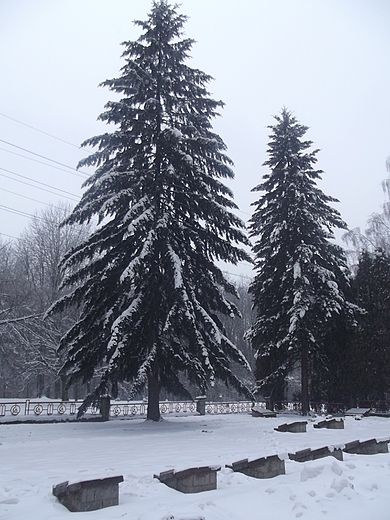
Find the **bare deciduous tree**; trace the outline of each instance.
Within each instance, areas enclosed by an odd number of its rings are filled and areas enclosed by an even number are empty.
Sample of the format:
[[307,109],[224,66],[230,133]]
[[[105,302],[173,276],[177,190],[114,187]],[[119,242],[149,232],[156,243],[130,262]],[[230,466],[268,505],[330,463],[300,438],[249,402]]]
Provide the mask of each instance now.
[[8,389],[15,393],[28,393],[28,385],[33,381],[36,386],[32,392],[40,395],[44,393],[49,385],[55,383],[57,395],[60,391],[58,371],[61,361],[57,352],[58,343],[65,330],[72,324],[75,318],[75,310],[71,309],[47,320],[43,319],[44,312],[60,294],[61,277],[58,265],[63,255],[88,235],[90,226],[60,226],[71,210],[70,205],[60,203],[36,214],[16,244],[8,243],[0,246],[0,350],[1,361],[0,376],[3,383],[3,395]]

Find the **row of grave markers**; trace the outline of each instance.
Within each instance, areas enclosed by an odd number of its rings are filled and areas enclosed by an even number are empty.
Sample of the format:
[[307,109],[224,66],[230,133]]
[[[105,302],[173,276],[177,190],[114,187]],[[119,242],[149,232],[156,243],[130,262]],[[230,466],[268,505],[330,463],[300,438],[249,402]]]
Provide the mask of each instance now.
[[[115,476],[106,478],[79,482],[71,484],[63,482],[53,487],[53,493],[63,505],[73,512],[91,511],[119,504],[119,483],[123,482],[123,476]],[[153,476],[161,482],[170,487],[183,493],[197,493],[217,489],[217,473],[222,466],[204,466],[189,468],[181,471],[169,470]],[[388,453],[388,446],[390,438],[382,440],[371,439],[363,442],[356,440],[340,446],[327,446],[312,450],[310,448],[287,454],[289,459],[298,462],[306,462],[329,456],[332,456],[339,460],[343,461],[343,452],[355,454],[367,454]],[[285,460],[276,455],[251,460],[245,459],[234,462],[226,467],[254,478],[265,479],[285,474]],[[291,432],[300,433],[306,431],[307,421],[302,421],[293,423],[281,425],[274,429],[279,432]],[[332,419],[331,421],[322,421],[314,425],[315,428],[344,428],[344,420],[337,421]]]

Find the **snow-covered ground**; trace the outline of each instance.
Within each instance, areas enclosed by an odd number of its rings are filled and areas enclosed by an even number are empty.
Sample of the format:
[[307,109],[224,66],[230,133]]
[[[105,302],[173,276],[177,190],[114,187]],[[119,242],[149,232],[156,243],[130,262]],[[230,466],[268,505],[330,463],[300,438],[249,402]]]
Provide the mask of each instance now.
[[[382,439],[390,436],[390,419],[373,417],[357,420],[347,416],[344,430],[313,429],[313,423],[309,421],[307,433],[281,433],[273,430],[280,424],[300,419],[296,417],[254,418],[248,414],[207,416],[169,417],[157,424],[138,419],[128,420],[113,420],[107,423],[81,423],[0,425],[0,520],[51,520],[75,518],[82,520],[130,519],[135,520],[193,520],[203,518],[207,520],[286,520],[298,518],[313,520],[328,518],[334,520],[390,520],[390,454],[364,455],[344,454],[344,462],[331,457],[303,463],[286,460],[286,475],[264,480],[254,479],[228,469],[224,465],[246,458],[252,459],[275,454],[286,457],[288,452],[294,452],[308,447],[317,448],[328,445],[339,445],[353,440]],[[70,513],[52,494],[52,486],[63,481],[77,481],[123,474],[124,482],[119,485],[120,493],[119,506],[86,513]],[[178,470],[201,465],[220,465],[217,490],[194,494],[183,494],[161,484],[153,475],[172,468]]]

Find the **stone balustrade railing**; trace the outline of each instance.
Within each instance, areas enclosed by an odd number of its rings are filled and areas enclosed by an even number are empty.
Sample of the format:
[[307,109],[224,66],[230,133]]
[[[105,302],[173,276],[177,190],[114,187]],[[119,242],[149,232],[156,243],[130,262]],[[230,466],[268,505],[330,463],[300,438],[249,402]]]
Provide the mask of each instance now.
[[[67,419],[76,417],[78,409],[82,402],[73,400],[69,401],[39,399],[39,400],[30,399],[20,400],[5,399],[0,401],[0,422],[9,419],[18,419],[22,420],[39,418],[44,419]],[[266,402],[255,403],[248,401],[222,402],[212,402],[206,401],[203,397],[193,401],[164,401],[160,402],[160,413],[163,415],[171,414],[192,415],[199,413],[199,410],[203,408],[205,414],[222,414],[249,413],[253,406],[265,408]],[[147,413],[147,402],[141,401],[116,401],[111,401],[110,408],[110,418],[117,418],[145,417]],[[90,407],[85,415],[87,417],[98,416],[100,412],[99,408]]]

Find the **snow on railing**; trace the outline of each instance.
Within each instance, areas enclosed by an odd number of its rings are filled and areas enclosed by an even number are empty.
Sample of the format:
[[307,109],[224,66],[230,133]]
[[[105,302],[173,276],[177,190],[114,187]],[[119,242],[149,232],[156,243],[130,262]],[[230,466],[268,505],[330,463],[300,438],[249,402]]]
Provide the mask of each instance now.
[[[82,400],[77,401],[75,400],[67,401],[43,399],[29,400],[31,399],[21,400],[4,399],[0,401],[0,423],[5,418],[18,420],[16,419],[24,420],[28,417],[33,420],[36,419],[44,420],[53,419],[61,420],[66,419],[75,419],[79,407],[82,403]],[[205,401],[205,414],[225,414],[250,413],[253,406],[265,408],[265,402],[260,402],[256,403],[249,401],[219,402],[211,402]],[[147,402],[143,401],[115,401],[110,402],[110,417],[114,418],[127,417],[145,417],[147,413]],[[198,410],[197,405],[198,401],[162,401],[160,404],[160,411],[161,415],[174,414],[187,415],[196,414]],[[85,417],[95,416],[100,414],[99,408],[91,407],[86,412]]]
[[205,410],[207,414],[220,414],[243,413],[250,413],[253,406],[265,408],[265,403],[255,403],[248,401],[239,401],[237,402],[206,402]]
[[[2,398],[0,402],[0,422],[33,420],[34,421],[47,421],[76,420],[78,409],[82,404],[82,400],[74,400],[64,401],[46,398],[34,399],[10,399]],[[267,409],[265,401],[254,402],[250,401],[208,401],[204,398],[197,398],[193,401],[160,401],[160,415],[194,415],[200,412],[203,415],[251,413],[252,408],[261,409]],[[147,400],[129,401],[113,400],[110,404],[110,418],[145,418],[147,414]],[[311,412],[319,414],[330,413],[345,410],[349,407],[341,403],[311,403]],[[274,411],[281,413],[300,413],[300,402],[279,402],[275,404]],[[368,407],[377,410],[390,410],[390,401],[374,403],[368,403]],[[100,418],[100,407],[89,407],[84,416],[87,419],[96,416]]]
[[6,399],[0,402],[0,418],[8,416],[8,417],[43,416],[65,416],[63,415],[71,416],[77,414],[77,409],[81,404],[81,402],[73,401],[47,400],[37,399],[39,400],[14,400]]

